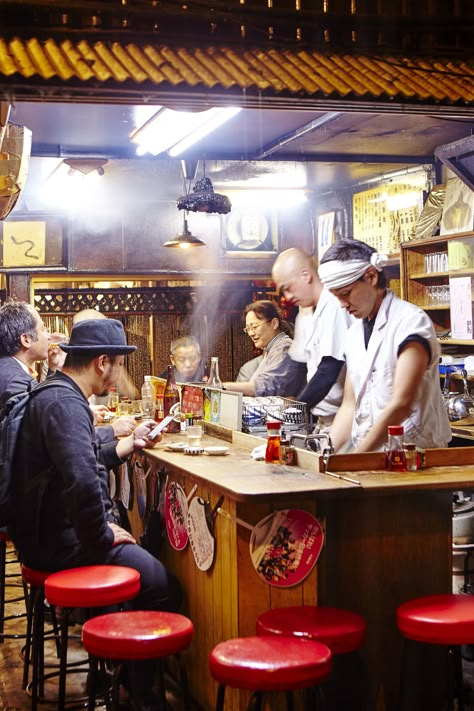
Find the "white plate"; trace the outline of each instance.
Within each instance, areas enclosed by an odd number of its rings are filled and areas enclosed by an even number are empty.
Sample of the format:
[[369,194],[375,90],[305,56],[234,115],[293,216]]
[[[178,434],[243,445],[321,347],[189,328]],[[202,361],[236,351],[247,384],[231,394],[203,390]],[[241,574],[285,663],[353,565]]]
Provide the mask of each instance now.
[[204,452],[209,455],[213,456],[224,455],[228,454],[229,450],[229,447],[223,446],[210,446],[204,448]]
[[169,451],[176,452],[184,451],[184,450],[187,446],[186,442],[171,442],[167,444],[166,443],[165,449]]

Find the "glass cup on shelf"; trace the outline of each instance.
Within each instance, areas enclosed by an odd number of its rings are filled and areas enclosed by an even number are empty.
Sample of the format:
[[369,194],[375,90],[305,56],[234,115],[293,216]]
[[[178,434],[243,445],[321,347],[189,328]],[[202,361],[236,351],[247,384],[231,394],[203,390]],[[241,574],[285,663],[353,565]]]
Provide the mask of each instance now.
[[431,253],[427,253],[424,257],[425,263],[425,271],[428,275],[432,273],[432,255]]

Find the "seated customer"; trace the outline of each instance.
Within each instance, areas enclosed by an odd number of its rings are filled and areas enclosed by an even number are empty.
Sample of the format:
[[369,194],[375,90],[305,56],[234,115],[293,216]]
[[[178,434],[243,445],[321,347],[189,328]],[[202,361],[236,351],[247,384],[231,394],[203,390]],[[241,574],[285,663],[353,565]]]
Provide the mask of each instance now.
[[[122,324],[116,319],[82,321],[72,329],[69,344],[61,346],[68,354],[63,369],[52,376],[50,381],[62,384],[38,391],[27,406],[17,443],[14,465],[15,474],[12,493],[14,518],[9,533],[24,564],[40,570],[58,571],[73,567],[91,565],[122,565],[136,569],[140,574],[140,594],[129,603],[136,609],[176,610],[180,602],[179,586],[160,561],[138,545],[132,535],[115,522],[108,490],[108,468],[124,461],[133,451],[155,445],[147,436],[155,424],[151,421],[141,423],[132,434],[116,442],[114,456],[110,451],[107,462],[100,459],[93,418],[88,402],[89,395],[104,393],[115,384],[124,365],[124,356],[134,351],[135,346],[128,346]],[[143,704],[151,703],[152,675],[142,680]]]
[[225,382],[223,388],[251,396],[292,395],[297,391],[297,387],[293,385],[293,364],[287,353],[292,343],[290,324],[285,321],[279,308],[272,302],[268,300],[259,300],[248,305],[245,310],[245,324],[244,331],[252,340],[256,348],[263,351],[263,356],[262,360],[247,382]]
[[[202,355],[199,343],[194,336],[182,336],[172,340],[170,348],[170,362],[174,367],[176,381],[181,383],[192,382],[201,382],[203,378],[203,374],[204,370],[201,361]],[[167,378],[167,370],[159,376],[163,378]]]
[[0,308],[0,396],[3,402],[12,395],[27,390],[35,379],[36,374],[34,368],[37,361],[46,359],[48,355],[48,347],[50,340],[50,334],[36,310],[28,303],[19,301],[7,300]]

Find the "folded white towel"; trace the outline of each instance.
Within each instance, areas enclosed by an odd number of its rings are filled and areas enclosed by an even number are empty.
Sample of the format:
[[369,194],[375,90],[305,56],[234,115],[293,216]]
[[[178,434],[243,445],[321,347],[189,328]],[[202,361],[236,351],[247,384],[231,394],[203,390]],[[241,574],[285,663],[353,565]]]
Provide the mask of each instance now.
[[251,453],[251,457],[256,460],[265,460],[266,444],[265,444],[257,446],[253,449]]

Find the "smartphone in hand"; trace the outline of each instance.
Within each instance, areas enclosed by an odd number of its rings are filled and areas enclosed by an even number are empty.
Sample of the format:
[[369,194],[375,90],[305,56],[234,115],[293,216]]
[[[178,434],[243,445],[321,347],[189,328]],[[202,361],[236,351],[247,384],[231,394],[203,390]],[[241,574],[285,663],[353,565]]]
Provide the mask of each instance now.
[[151,440],[155,439],[174,418],[174,415],[168,415],[147,435],[147,439],[151,439]]

